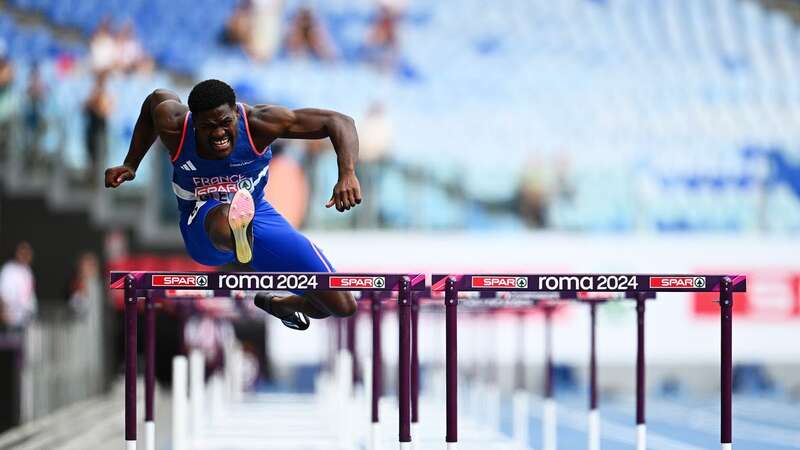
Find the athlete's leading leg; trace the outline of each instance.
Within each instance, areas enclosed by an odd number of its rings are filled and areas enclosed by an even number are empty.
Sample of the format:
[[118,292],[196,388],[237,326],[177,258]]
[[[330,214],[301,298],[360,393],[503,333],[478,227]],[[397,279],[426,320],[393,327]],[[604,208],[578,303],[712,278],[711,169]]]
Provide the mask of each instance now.
[[[247,191],[241,190],[236,193],[231,203],[220,203],[212,207],[207,214],[203,227],[214,247],[223,252],[236,252],[237,258],[240,262],[247,263],[252,259],[253,227],[252,223],[255,210],[252,199]],[[313,318],[325,318],[340,311],[336,306],[342,303],[344,299],[333,299],[327,300],[327,293],[312,294],[308,293],[302,295],[295,295],[279,298],[264,295],[256,299],[256,305],[279,318],[290,318],[296,311]],[[330,303],[334,306],[333,310],[319,307],[325,303]],[[293,318],[302,322],[308,322],[302,316]],[[297,325],[301,328],[307,328],[307,323]],[[317,301],[316,297],[324,298],[328,301]],[[241,254],[247,257],[242,259]]]
[[[254,252],[252,266],[258,270],[267,271],[290,271],[327,272],[332,271],[330,264],[321,253],[310,241],[295,230],[265,201],[255,207],[248,206],[254,202],[245,191],[238,191],[231,203],[221,203],[212,207],[205,218],[204,229],[210,240],[217,249],[224,252],[236,252],[239,260],[243,262],[239,254],[243,242],[246,246]],[[284,297],[261,296],[257,303],[259,307],[279,318],[289,318],[295,313],[305,314],[309,317],[319,319],[331,316],[347,317],[355,313],[356,303],[350,292],[338,291],[308,291]],[[237,215],[249,210],[258,212],[258,216],[250,214],[249,220],[237,222]],[[240,236],[236,236],[234,228],[237,224],[245,232]],[[254,227],[258,230],[258,240],[254,236]]]
[[[250,265],[258,271],[333,272],[332,266],[319,249],[307,238],[297,231],[266,201],[261,201],[256,206],[256,214],[253,227],[253,260]],[[301,313],[313,318],[324,318],[329,316],[348,317],[356,312],[356,303],[352,295],[344,291],[327,291],[309,290],[280,298],[273,296],[268,303],[265,296],[260,302],[260,307],[271,314],[282,319]]]
[[288,314],[294,312],[300,312],[305,314],[312,318],[319,319],[325,318],[330,316],[341,317],[348,317],[354,314],[356,310],[356,303],[350,292],[342,291],[308,291],[301,294],[291,295],[279,298],[272,299],[272,308],[277,314],[275,315]]
[[219,203],[209,211],[204,224],[205,231],[211,241],[218,250],[226,252],[235,252],[237,260],[242,263],[248,263],[252,258],[252,224],[255,212],[255,208],[253,199],[247,190],[238,190],[230,203]]

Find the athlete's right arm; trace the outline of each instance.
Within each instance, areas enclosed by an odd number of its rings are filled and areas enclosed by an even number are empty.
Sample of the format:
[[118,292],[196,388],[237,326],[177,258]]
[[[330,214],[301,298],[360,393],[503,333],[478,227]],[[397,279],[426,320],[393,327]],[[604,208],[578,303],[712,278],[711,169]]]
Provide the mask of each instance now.
[[107,169],[105,173],[105,186],[115,188],[126,181],[134,179],[136,171],[147,152],[158,136],[171,152],[177,151],[182,131],[183,119],[188,109],[185,105],[181,104],[178,96],[169,90],[157,89],[145,98],[134,128],[129,150],[125,158],[123,165]]

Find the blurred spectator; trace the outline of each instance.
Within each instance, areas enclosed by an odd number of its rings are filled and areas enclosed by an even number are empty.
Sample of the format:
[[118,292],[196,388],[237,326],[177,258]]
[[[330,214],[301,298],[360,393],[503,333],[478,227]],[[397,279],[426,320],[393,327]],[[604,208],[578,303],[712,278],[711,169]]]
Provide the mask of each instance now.
[[44,104],[46,92],[46,87],[41,75],[39,63],[34,63],[31,68],[28,80],[28,85],[26,90],[27,100],[24,113],[24,124],[25,144],[28,152],[31,156],[30,160],[32,164],[33,171],[44,169],[45,162],[42,148],[41,147],[41,138],[45,131],[44,111]]
[[[7,145],[10,134],[15,108],[13,90],[13,85],[15,74],[14,65],[6,53],[5,41],[0,41],[0,153],[7,151]],[[6,156],[1,154],[0,156]]]
[[111,31],[110,20],[104,19],[100,24],[90,40],[90,61],[91,69],[97,74],[107,73],[113,71],[116,67],[118,55],[118,47],[117,42]]
[[378,0],[376,3],[382,8],[388,8],[395,12],[395,13],[399,15],[406,11],[408,7],[408,0]]
[[398,66],[399,60],[399,49],[397,33],[397,24],[398,14],[393,8],[382,4],[368,34],[364,49],[364,56],[366,60],[381,70],[391,70]]
[[545,228],[547,224],[547,211],[549,204],[549,197],[542,178],[542,173],[534,170],[529,170],[523,177],[520,184],[518,193],[519,197],[519,212],[522,218],[529,227],[534,228]]
[[206,372],[207,376],[222,365],[224,360],[223,347],[223,333],[224,323],[216,320],[208,314],[194,315],[188,320],[184,329],[184,342],[187,350],[196,350],[203,354],[203,359],[206,363]]
[[120,229],[113,229],[108,231],[105,236],[103,249],[104,253],[104,258],[111,264],[124,260],[129,257],[128,240],[126,234]]
[[35,283],[31,265],[33,258],[33,249],[28,242],[22,241],[16,246],[14,258],[4,264],[0,270],[0,319],[0,323],[8,328],[19,330],[24,329],[32,319],[37,310],[37,300],[35,290]]
[[[301,164],[309,182],[309,186],[310,198],[314,199],[319,196],[317,182],[318,166],[321,155],[331,150],[332,145],[329,139],[321,139],[317,140],[311,140],[301,141],[303,146]],[[309,209],[312,207],[311,202],[309,202]]]
[[358,125],[359,141],[359,162],[358,169],[363,195],[366,200],[356,211],[356,225],[360,227],[378,227],[383,226],[383,221],[379,211],[378,190],[383,169],[388,158],[388,153],[391,149],[393,136],[391,124],[385,113],[384,105],[378,101],[371,104],[365,116]]
[[84,105],[86,124],[85,142],[86,146],[90,173],[88,178],[93,185],[98,175],[99,167],[103,166],[107,151],[107,141],[108,119],[114,107],[114,102],[106,87],[107,74],[100,73],[96,76],[94,86]]
[[269,61],[278,51],[280,46],[281,34],[281,27],[283,18],[284,0],[253,0],[253,21],[251,31],[251,39],[249,50],[251,57],[258,61]]
[[283,7],[283,0],[241,0],[227,21],[222,33],[221,40],[224,45],[239,46],[253,59],[257,61],[269,61],[277,51],[280,45],[281,26]]
[[270,181],[265,191],[265,197],[276,210],[290,223],[295,227],[301,227],[305,219],[309,201],[309,191],[308,180],[302,166],[296,159],[284,152],[282,143],[278,141],[272,145],[273,158],[270,164]]
[[87,313],[91,299],[97,298],[96,293],[92,290],[96,287],[94,281],[97,280],[99,263],[95,255],[89,252],[87,252],[81,255],[73,268],[68,280],[65,294],[71,310],[78,316],[83,316]]
[[301,8],[295,15],[290,26],[285,39],[285,47],[288,54],[292,57],[302,57],[308,55],[320,60],[331,61],[335,59],[335,52],[332,44],[323,25],[310,8]]
[[554,162],[544,161],[534,155],[529,159],[519,185],[517,195],[519,213],[527,225],[533,228],[545,228],[550,226],[549,212],[553,200],[569,200],[575,191],[569,179],[569,161],[564,156]]
[[253,27],[252,17],[253,13],[253,5],[251,0],[241,0],[234,9],[231,15],[226,22],[220,37],[221,44],[232,46],[240,46],[246,50],[250,45],[251,35],[251,31]]
[[150,71],[153,67],[153,63],[144,50],[140,42],[136,36],[133,24],[129,22],[124,25],[118,32],[115,38],[116,54],[116,68],[126,73],[141,71]]

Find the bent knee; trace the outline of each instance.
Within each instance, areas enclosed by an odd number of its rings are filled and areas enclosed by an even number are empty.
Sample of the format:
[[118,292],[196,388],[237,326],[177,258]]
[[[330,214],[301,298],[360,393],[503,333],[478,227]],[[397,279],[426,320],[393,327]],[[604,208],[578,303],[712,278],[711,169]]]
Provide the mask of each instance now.
[[357,309],[357,303],[350,292],[338,292],[336,296],[328,302],[328,306],[334,316],[341,317],[348,317],[354,315]]
[[207,216],[204,224],[204,228],[209,238],[215,247],[222,251],[231,251],[233,248],[232,236],[230,228],[227,222],[227,217],[228,205],[222,204],[213,208]]

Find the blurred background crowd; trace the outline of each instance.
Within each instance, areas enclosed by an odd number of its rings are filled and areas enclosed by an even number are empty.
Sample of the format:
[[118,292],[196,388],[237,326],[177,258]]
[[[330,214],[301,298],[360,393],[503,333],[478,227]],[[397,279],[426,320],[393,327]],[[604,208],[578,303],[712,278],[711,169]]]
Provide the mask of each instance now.
[[[5,377],[34,386],[50,386],[54,391],[34,401],[21,388],[15,401],[22,411],[0,421],[0,428],[106,389],[120,359],[113,338],[119,318],[102,285],[107,269],[202,269],[183,254],[168,158],[156,147],[142,165],[135,181],[113,191],[101,188],[104,168],[122,163],[143,98],[157,87],[175,90],[184,101],[193,84],[205,78],[223,79],[234,87],[241,102],[335,109],[356,118],[361,144],[359,174],[366,202],[345,216],[323,208],[337,177],[335,155],[327,141],[277,141],[266,196],[294,225],[307,230],[360,230],[522,232],[529,230],[614,234],[710,234],[796,238],[800,226],[800,4],[790,0],[637,1],[633,0],[485,1],[336,0],[4,0],[0,2],[0,175],[2,179],[0,250],[8,261],[0,271],[3,335]],[[90,374],[98,379],[84,392],[69,388],[70,381]],[[85,356],[62,361],[50,356],[61,349]],[[15,351],[26,338],[31,342],[28,353]],[[37,371],[38,363],[62,370]],[[29,324],[38,331],[25,338]]]
[[[299,226],[328,228],[503,229],[538,228],[583,231],[748,231],[791,234],[800,228],[800,165],[792,124],[797,121],[798,76],[796,26],[790,14],[753,1],[659,2],[564,1],[545,4],[513,1],[496,10],[478,2],[432,5],[393,0],[311,2],[271,0],[154,3],[145,1],[75,2],[9,0],[0,14],[2,51],[0,115],[7,152],[17,153],[26,178],[52,177],[52,170],[68,170],[66,179],[79,187],[96,180],[98,169],[122,161],[142,99],[157,86],[173,89],[184,98],[194,81],[214,76],[233,84],[242,102],[333,108],[357,118],[362,141],[362,170],[371,206],[345,219],[316,207],[328,195],[335,172],[327,142],[287,142],[277,146],[281,157],[270,192]],[[154,156],[125,195],[145,197],[148,185],[168,186],[168,161]],[[163,203],[154,219],[173,228],[174,210],[169,189],[161,188],[161,197],[145,200]],[[409,196],[418,200],[414,209],[406,208]]]

